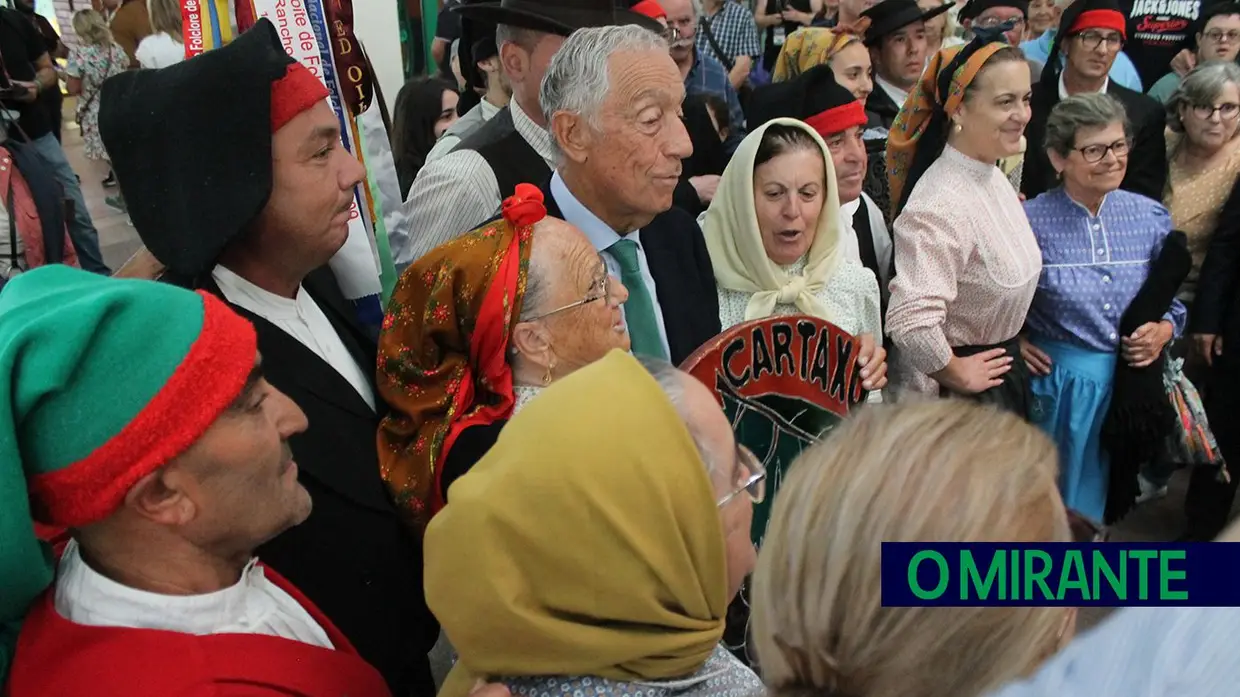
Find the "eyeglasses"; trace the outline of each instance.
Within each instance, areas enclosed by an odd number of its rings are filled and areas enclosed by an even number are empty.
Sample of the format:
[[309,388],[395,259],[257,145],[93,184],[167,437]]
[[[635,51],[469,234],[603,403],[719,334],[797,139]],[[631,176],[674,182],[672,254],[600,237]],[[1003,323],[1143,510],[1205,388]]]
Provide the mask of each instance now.
[[1204,120],[1210,120],[1217,111],[1222,120],[1231,120],[1236,118],[1240,113],[1240,104],[1234,103],[1224,103],[1219,105],[1201,104],[1196,104],[1191,107],[1192,111],[1197,118]]
[[1007,19],[1002,19],[995,17],[986,17],[974,21],[972,25],[985,29],[992,29],[1006,24],[1009,25],[1004,31],[1010,31],[1018,27],[1023,27],[1026,20],[1022,17],[1015,17]]
[[666,41],[673,43],[681,38],[681,33],[679,29],[674,26],[669,26],[664,29],[662,34]]
[[610,275],[601,254],[599,260],[601,271],[595,278],[584,298],[542,314],[529,318],[523,321],[533,321],[543,319],[553,315],[603,299],[610,297]]
[[1122,48],[1124,41],[1123,35],[1117,32],[1113,32],[1105,35],[1099,32],[1093,31],[1086,31],[1075,35],[1077,40],[1084,48],[1092,50],[1097,48],[1105,42],[1108,49],[1113,46],[1117,49]]
[[1096,163],[1102,160],[1106,155],[1108,151],[1113,153],[1117,158],[1126,156],[1130,150],[1131,144],[1128,139],[1122,139],[1106,145],[1102,144],[1093,144],[1079,148],[1073,148],[1081,154],[1083,159],[1088,163]]
[[1203,37],[1217,43],[1225,39],[1230,43],[1234,43],[1240,40],[1240,30],[1230,30],[1226,31],[1215,29],[1203,33]]
[[756,505],[765,501],[765,481],[767,473],[761,461],[745,446],[737,444],[734,466],[738,479],[734,484],[736,488],[730,493],[717,501],[717,506],[722,507],[735,497],[744,491]]

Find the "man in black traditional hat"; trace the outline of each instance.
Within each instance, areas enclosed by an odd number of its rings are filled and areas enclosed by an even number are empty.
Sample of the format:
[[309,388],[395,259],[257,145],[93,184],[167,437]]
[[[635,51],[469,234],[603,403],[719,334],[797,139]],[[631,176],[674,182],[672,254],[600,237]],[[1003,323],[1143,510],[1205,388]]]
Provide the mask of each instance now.
[[542,77],[553,55],[572,31],[585,27],[635,23],[661,35],[664,28],[651,18],[614,7],[613,0],[503,0],[457,7],[464,18],[495,24],[500,63],[512,87],[513,97],[509,106],[459,144],[452,153],[422,167],[405,203],[409,221],[409,229],[390,231],[390,242],[394,261],[400,270],[435,247],[469,231],[498,214],[501,201],[514,193],[516,183],[545,183],[555,164],[555,153],[538,98]]
[[[1003,33],[1008,43],[1014,46],[1020,46],[1027,27],[1029,8],[1028,0],[970,0],[958,13],[958,19],[966,30],[970,31],[975,27],[983,29],[992,29],[1006,24],[1010,27]],[[1045,65],[1040,61],[1027,57],[1031,70],[1031,76],[1036,81]]]
[[346,300],[327,264],[346,241],[355,187],[365,178],[364,166],[341,145],[340,125],[321,80],[285,53],[273,24],[264,19],[230,44],[166,69],[127,72],[104,83],[99,124],[136,229],[150,252],[184,283],[220,296],[254,325],[267,381],[299,404],[313,426],[289,439],[300,482],[313,498],[313,510],[303,524],[281,534],[258,550],[258,555],[278,568],[328,616],[363,657],[381,673],[395,695],[431,695],[435,691],[426,654],[438,638],[438,628],[422,597],[422,547],[399,516],[380,477],[375,433],[388,408],[375,395],[376,341],[358,326],[355,308]]
[[884,0],[861,13],[872,22],[864,35],[864,43],[869,48],[873,67],[875,88],[866,100],[866,109],[870,116],[870,127],[890,129],[901,107],[924,70],[928,49],[925,31],[925,21],[945,12],[955,5],[949,1],[925,12],[912,0]]
[[[1112,82],[1107,75],[1127,38],[1126,19],[1116,0],[1077,0],[1063,12],[1048,61],[1038,82],[1034,83],[1031,106],[1032,117],[1026,129],[1027,146],[1021,184],[1022,192],[1029,200],[1056,185],[1056,176],[1044,147],[1046,122],[1052,108],[1061,100],[1075,94],[1097,92],[1108,94],[1123,105],[1132,128],[1133,139],[1127,172],[1121,185],[1123,189],[1161,201],[1167,175],[1166,151],[1164,134],[1166,119],[1164,109],[1155,99]],[[1057,57],[1060,53],[1065,57],[1061,70]]]
[[512,89],[500,65],[499,53],[495,40],[495,25],[470,19],[461,19],[459,58],[460,70],[465,79],[465,88],[461,98],[462,102],[472,99],[477,102],[463,113],[442,135],[427,155],[425,163],[431,162],[445,156],[454,150],[461,141],[490,120],[510,103]]

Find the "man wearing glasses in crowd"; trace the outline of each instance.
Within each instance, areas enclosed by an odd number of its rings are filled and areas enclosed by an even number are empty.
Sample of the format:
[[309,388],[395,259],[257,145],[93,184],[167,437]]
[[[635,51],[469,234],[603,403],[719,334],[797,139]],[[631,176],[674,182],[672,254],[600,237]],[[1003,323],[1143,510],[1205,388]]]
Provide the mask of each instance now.
[[[960,11],[958,18],[966,31],[977,29],[993,29],[1005,24],[1009,27],[1003,32],[1008,43],[1014,46],[1019,46],[1027,28],[1029,4],[1026,0],[970,0]],[[1036,81],[1043,68],[1043,61],[1028,57],[1032,78]]]
[[714,95],[722,98],[728,106],[730,125],[729,135],[725,142],[725,151],[732,153],[746,134],[744,114],[736,91],[729,79],[728,71],[714,58],[697,50],[695,45],[698,25],[697,11],[693,0],[660,0],[659,4],[665,9],[671,57],[681,72],[687,95]]
[[1240,50],[1240,5],[1229,2],[1221,2],[1207,8],[1198,22],[1199,30],[1196,34],[1196,52],[1185,51],[1172,64],[1173,69],[1182,62],[1182,72],[1174,71],[1160,78],[1150,89],[1148,94],[1162,103],[1166,103],[1187,72],[1200,63],[1211,60],[1222,60],[1235,61]]
[[1133,136],[1128,171],[1121,185],[1122,189],[1161,200],[1167,174],[1164,131],[1165,117],[1162,105],[1150,97],[1114,83],[1107,76],[1126,40],[1126,19],[1115,0],[1079,0],[1064,10],[1051,55],[1062,53],[1064,60],[1061,69],[1050,61],[1033,89],[1031,121],[1026,129],[1027,145],[1021,190],[1028,200],[1055,186],[1055,175],[1043,146],[1047,117],[1055,104],[1071,95],[1100,92],[1113,97],[1124,106]]

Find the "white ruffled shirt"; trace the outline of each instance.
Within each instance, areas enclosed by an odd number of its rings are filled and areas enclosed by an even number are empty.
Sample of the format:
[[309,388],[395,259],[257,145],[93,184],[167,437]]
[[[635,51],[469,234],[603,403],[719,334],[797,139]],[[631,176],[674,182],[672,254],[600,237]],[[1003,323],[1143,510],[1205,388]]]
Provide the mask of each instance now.
[[215,592],[198,595],[168,595],[138,590],[120,584],[95,571],[81,558],[76,540],[66,546],[58,568],[54,602],[57,612],[66,619],[79,625],[165,630],[200,636],[233,633],[277,636],[329,649],[335,649],[326,632],[302,606],[287,593],[269,581],[255,559],[248,564],[237,584]]

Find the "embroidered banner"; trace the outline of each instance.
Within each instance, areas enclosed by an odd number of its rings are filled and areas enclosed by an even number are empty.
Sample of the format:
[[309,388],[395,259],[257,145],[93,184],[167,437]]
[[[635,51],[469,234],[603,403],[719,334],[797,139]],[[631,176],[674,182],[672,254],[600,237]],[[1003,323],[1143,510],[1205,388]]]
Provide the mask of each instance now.
[[340,70],[341,95],[348,106],[349,113],[356,117],[369,109],[373,98],[373,81],[371,67],[363,55],[353,29],[353,11],[352,0],[323,0],[332,35],[331,45],[337,68]]

